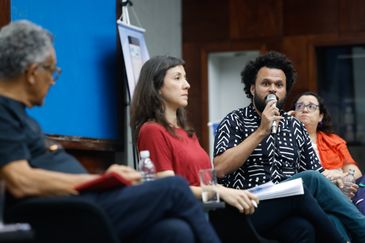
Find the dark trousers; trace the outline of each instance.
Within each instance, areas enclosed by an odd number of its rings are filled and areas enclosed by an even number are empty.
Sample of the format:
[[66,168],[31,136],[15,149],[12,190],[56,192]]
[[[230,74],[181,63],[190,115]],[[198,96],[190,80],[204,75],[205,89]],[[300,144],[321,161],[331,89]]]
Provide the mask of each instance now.
[[351,238],[351,242],[365,242],[365,217],[347,197],[343,194],[339,188],[317,171],[308,170],[296,174],[289,179],[302,178],[303,180],[303,184],[307,186],[309,192],[316,200],[321,207],[330,217],[333,223],[336,224],[337,228],[344,238],[348,238],[349,234]]
[[167,177],[139,185],[122,188],[100,193],[88,193],[81,196],[94,201],[102,207],[110,217],[117,231],[122,242],[220,242],[214,230],[208,221],[200,203],[193,195],[186,181],[179,177]]
[[[261,201],[255,213],[249,217],[257,232],[262,236],[284,242],[344,242],[344,240],[313,197],[305,187],[305,191],[304,195]],[[217,231],[223,242],[243,242],[246,236],[251,234],[240,227],[247,227],[243,222],[246,220],[244,215],[240,214],[237,209],[228,206],[226,209],[218,210],[210,214],[210,219]],[[230,234],[236,236],[236,238],[230,238]],[[248,242],[257,240],[253,238]]]

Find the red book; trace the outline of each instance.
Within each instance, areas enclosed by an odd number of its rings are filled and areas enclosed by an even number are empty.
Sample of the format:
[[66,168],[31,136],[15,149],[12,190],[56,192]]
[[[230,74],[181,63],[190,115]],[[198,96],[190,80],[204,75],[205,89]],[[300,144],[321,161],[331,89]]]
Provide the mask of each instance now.
[[91,191],[103,191],[117,187],[122,187],[131,185],[131,182],[115,172],[108,172],[95,179],[82,183],[76,186],[75,189],[80,192]]

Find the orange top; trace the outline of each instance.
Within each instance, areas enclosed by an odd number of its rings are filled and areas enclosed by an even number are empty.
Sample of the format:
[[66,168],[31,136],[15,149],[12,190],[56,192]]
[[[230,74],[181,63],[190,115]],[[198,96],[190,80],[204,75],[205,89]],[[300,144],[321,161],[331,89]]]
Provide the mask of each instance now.
[[356,164],[349,151],[346,144],[346,141],[337,135],[332,133],[333,134],[327,134],[323,132],[317,132],[317,145],[321,162],[324,169],[333,169],[342,168],[346,164]]

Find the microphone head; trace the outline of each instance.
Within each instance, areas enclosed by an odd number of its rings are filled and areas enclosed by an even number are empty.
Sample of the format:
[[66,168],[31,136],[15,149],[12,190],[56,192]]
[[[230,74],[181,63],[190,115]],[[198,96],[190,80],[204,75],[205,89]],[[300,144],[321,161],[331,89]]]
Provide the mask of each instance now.
[[273,100],[277,101],[277,99],[276,95],[271,93],[272,94],[267,95],[266,100],[265,98],[265,103],[267,103]]

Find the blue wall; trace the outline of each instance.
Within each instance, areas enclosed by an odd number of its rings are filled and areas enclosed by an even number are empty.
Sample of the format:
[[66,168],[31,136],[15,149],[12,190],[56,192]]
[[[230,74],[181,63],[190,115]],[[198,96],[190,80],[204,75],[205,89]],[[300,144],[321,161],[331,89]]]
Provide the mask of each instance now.
[[62,75],[55,85],[51,89],[43,107],[30,110],[31,115],[40,122],[45,132],[51,134],[97,138],[119,138],[119,116],[121,112],[118,104],[120,95],[116,77],[116,47],[117,43],[116,14],[116,1],[88,0],[64,0],[60,1],[38,0],[29,1],[19,0],[11,0],[11,20],[28,19],[44,27],[54,34],[58,63],[62,70]]

